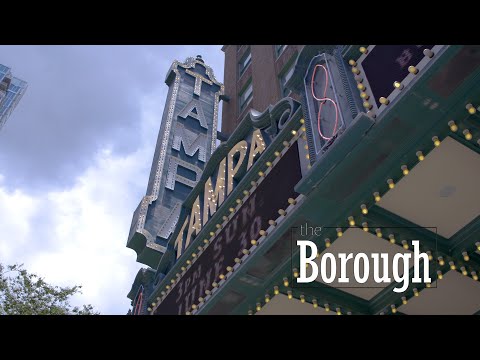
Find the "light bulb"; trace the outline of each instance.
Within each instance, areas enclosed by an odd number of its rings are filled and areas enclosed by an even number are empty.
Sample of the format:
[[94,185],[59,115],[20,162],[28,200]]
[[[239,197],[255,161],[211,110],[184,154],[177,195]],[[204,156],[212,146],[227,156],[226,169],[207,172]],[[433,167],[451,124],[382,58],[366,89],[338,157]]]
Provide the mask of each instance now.
[[393,189],[395,187],[395,183],[394,183],[393,179],[388,179],[387,182],[390,189]]
[[409,66],[408,69],[409,72],[415,75],[416,74],[418,73],[418,69],[414,66]]
[[293,296],[291,291],[287,291],[288,300],[289,298],[290,300],[294,297]]
[[389,239],[390,243],[395,244],[395,238],[394,234],[389,234]]
[[356,66],[356,61],[352,59],[350,59],[348,63],[349,63],[350,66]]
[[289,284],[288,278],[284,277],[283,279],[283,283],[286,288],[287,286],[288,288]]
[[341,228],[336,228],[338,238],[339,236],[340,238],[343,234],[343,232]]
[[360,72],[360,70],[356,67],[352,67],[351,71],[353,71],[351,72],[358,75]]
[[440,281],[441,280],[443,279],[443,275],[441,271],[439,269],[437,272],[437,277]]
[[374,192],[373,195],[376,202],[379,202],[381,199],[379,192]]
[[434,52],[432,50],[428,49],[424,49],[423,52],[423,54],[429,58],[432,58],[434,56]]
[[369,95],[365,92],[361,92],[360,95],[361,98],[365,100],[368,100],[369,99]]
[[326,312],[329,312],[330,310],[329,304],[324,304],[324,308]]
[[471,272],[471,273],[473,280],[478,281],[479,278],[478,277],[477,273],[474,271]]
[[406,250],[410,249],[409,248],[408,242],[406,240],[402,240],[403,248]]
[[373,107],[372,106],[368,101],[364,101],[363,104],[364,108],[365,108],[369,110]]
[[367,232],[369,231],[368,224],[367,222],[363,222],[362,225],[364,231]]
[[305,303],[305,296],[304,295],[300,295],[300,299],[301,303]]
[[451,271],[452,270],[456,270],[456,267],[454,261],[450,261],[449,263]]
[[382,237],[382,233],[380,228],[378,228],[375,230],[376,232],[377,237],[381,238]]
[[438,257],[439,264],[440,266],[444,266],[445,265],[445,261],[444,261],[443,257],[439,256],[441,257]]
[[432,261],[433,260],[433,256],[431,252],[432,251],[428,251],[425,253],[427,253],[429,261]]
[[363,214],[365,215],[368,214],[368,210],[366,205],[364,204],[363,204],[359,207],[361,207],[362,213]]
[[419,295],[419,293],[417,289],[415,288],[413,289],[414,295],[414,296],[418,297]]
[[361,84],[363,83],[358,83],[357,86],[358,89],[362,91],[364,91],[366,89],[365,85]]
[[274,294],[277,295],[279,294],[279,290],[278,286],[274,286]]
[[386,98],[384,97],[380,97],[379,102],[384,105],[388,105],[390,101]]
[[456,123],[452,120],[448,122],[448,125],[450,129],[452,132],[456,132],[458,129],[458,125],[457,127]]
[[476,113],[476,110],[474,106],[470,103],[466,105],[466,110],[467,108],[468,113],[472,115]]
[[405,176],[409,174],[409,171],[407,166],[406,165],[402,165],[401,168],[403,175],[405,175]]
[[318,307],[318,303],[316,299],[313,299],[312,302],[314,308],[317,308]]
[[349,216],[348,219],[350,227],[351,226],[355,226],[354,216],[353,218],[353,216]]
[[391,310],[394,315],[397,311],[396,307],[393,303],[391,306],[391,309],[393,310]]
[[400,299],[402,299],[402,304],[406,305],[408,302],[407,298],[404,296]]
[[296,278],[300,277],[299,276],[299,272],[297,268],[294,268],[293,271],[293,276]]
[[341,309],[340,308],[336,308],[336,314],[338,315],[342,315]]
[[256,310],[259,311],[261,310],[261,305],[262,304],[258,303],[256,305]]
[[425,157],[424,156],[422,152],[421,151],[417,151],[416,154],[417,157],[419,161],[423,161]]
[[368,52],[367,48],[362,46],[362,47],[359,48],[359,51],[363,54],[367,54]]
[[403,85],[401,82],[395,81],[394,84],[393,84],[396,89],[401,90],[402,90],[404,86]]
[[435,137],[432,137],[432,141],[434,142],[435,147],[436,147],[440,146],[440,142],[441,143],[438,137],[437,136],[433,136]]
[[265,297],[265,303],[268,303],[270,301],[270,297],[269,294],[266,294]]
[[329,238],[327,238],[323,241],[325,241],[325,245],[327,248],[330,247],[331,243]]
[[468,129],[465,129],[463,132],[464,136],[466,140],[470,140],[472,139],[472,135]]
[[460,269],[463,275],[466,276],[468,275],[468,273],[465,267],[463,265]]
[[465,251],[463,252],[462,253],[464,261],[469,261],[470,259],[470,258],[467,252]]

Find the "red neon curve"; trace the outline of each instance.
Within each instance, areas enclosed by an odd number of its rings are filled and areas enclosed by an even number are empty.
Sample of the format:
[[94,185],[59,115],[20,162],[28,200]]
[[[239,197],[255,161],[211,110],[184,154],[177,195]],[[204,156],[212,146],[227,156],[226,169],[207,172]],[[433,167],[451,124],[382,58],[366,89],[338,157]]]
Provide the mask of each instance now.
[[[328,140],[332,139],[334,135],[335,135],[337,131],[338,121],[338,109],[337,105],[333,99],[326,97],[326,94],[328,86],[328,81],[329,79],[327,70],[324,65],[319,64],[315,66],[311,81],[311,89],[312,95],[314,99],[320,102],[317,120],[317,125],[319,134],[323,139]],[[323,105],[326,101],[330,101],[334,105],[336,113],[335,126],[331,137],[327,137],[322,133],[320,125],[321,123],[321,113]],[[326,79],[324,90],[323,98],[319,98],[315,95],[314,86],[314,80],[316,72],[318,67],[320,67],[324,70]]]
[[138,297],[134,312],[134,315],[138,315],[140,314],[143,301],[143,292],[144,291],[140,292],[139,297]]

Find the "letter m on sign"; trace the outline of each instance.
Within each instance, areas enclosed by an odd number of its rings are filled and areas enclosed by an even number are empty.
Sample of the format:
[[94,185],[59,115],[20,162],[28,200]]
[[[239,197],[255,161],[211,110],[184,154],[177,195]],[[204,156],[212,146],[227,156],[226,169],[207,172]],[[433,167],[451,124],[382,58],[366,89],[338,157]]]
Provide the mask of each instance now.
[[198,150],[199,154],[198,157],[200,161],[205,162],[206,160],[206,151],[207,139],[206,135],[202,134],[197,134],[185,128],[183,124],[177,122],[175,132],[172,149],[180,151],[182,143],[185,152],[188,156],[193,157]]

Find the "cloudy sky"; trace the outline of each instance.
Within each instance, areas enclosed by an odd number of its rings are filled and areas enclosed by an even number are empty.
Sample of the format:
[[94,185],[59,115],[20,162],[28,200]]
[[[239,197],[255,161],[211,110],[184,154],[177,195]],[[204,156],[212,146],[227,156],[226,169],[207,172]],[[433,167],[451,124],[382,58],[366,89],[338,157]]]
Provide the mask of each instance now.
[[23,98],[0,132],[0,262],[6,264],[23,263],[27,269],[44,277],[48,282],[58,285],[83,285],[83,294],[73,299],[72,304],[90,303],[103,314],[125,314],[130,306],[130,300],[126,298],[138,269],[144,265],[136,263],[136,253],[125,246],[133,212],[145,193],[157,135],[159,128],[167,91],[164,77],[174,58],[183,61],[186,57],[201,54],[207,64],[213,68],[217,79],[223,81],[223,53],[220,46],[197,46],[0,46],[0,63],[11,67],[14,75],[28,82],[29,86]]

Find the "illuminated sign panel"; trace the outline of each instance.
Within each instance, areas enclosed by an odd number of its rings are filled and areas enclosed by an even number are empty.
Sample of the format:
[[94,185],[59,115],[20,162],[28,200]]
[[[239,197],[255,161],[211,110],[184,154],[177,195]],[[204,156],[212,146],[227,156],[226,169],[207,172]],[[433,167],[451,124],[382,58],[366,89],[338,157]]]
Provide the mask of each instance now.
[[360,62],[363,70],[363,75],[367,79],[372,96],[377,106],[381,106],[380,97],[387,98],[394,89],[394,81],[402,82],[409,74],[408,66],[416,66],[425,57],[424,52],[425,49],[431,50],[435,45],[376,45],[365,54],[365,58]]
[[319,154],[325,151],[346,128],[348,123],[352,121],[347,98],[336,59],[332,54],[323,53],[314,57],[310,63],[304,78],[304,88],[308,111],[308,115],[315,154]]
[[155,314],[184,314],[191,309],[192,304],[198,304],[198,299],[205,296],[206,291],[213,289],[213,282],[218,280],[220,275],[226,273],[226,266],[235,266],[235,258],[241,258],[243,255],[242,251],[250,246],[250,241],[259,237],[260,230],[270,227],[267,221],[278,218],[278,210],[288,207],[288,198],[295,198],[299,195],[294,191],[294,187],[301,178],[301,173],[298,147],[296,142],[282,157],[265,178],[238,209],[228,222],[218,233],[211,242],[190,266],[155,310]]

